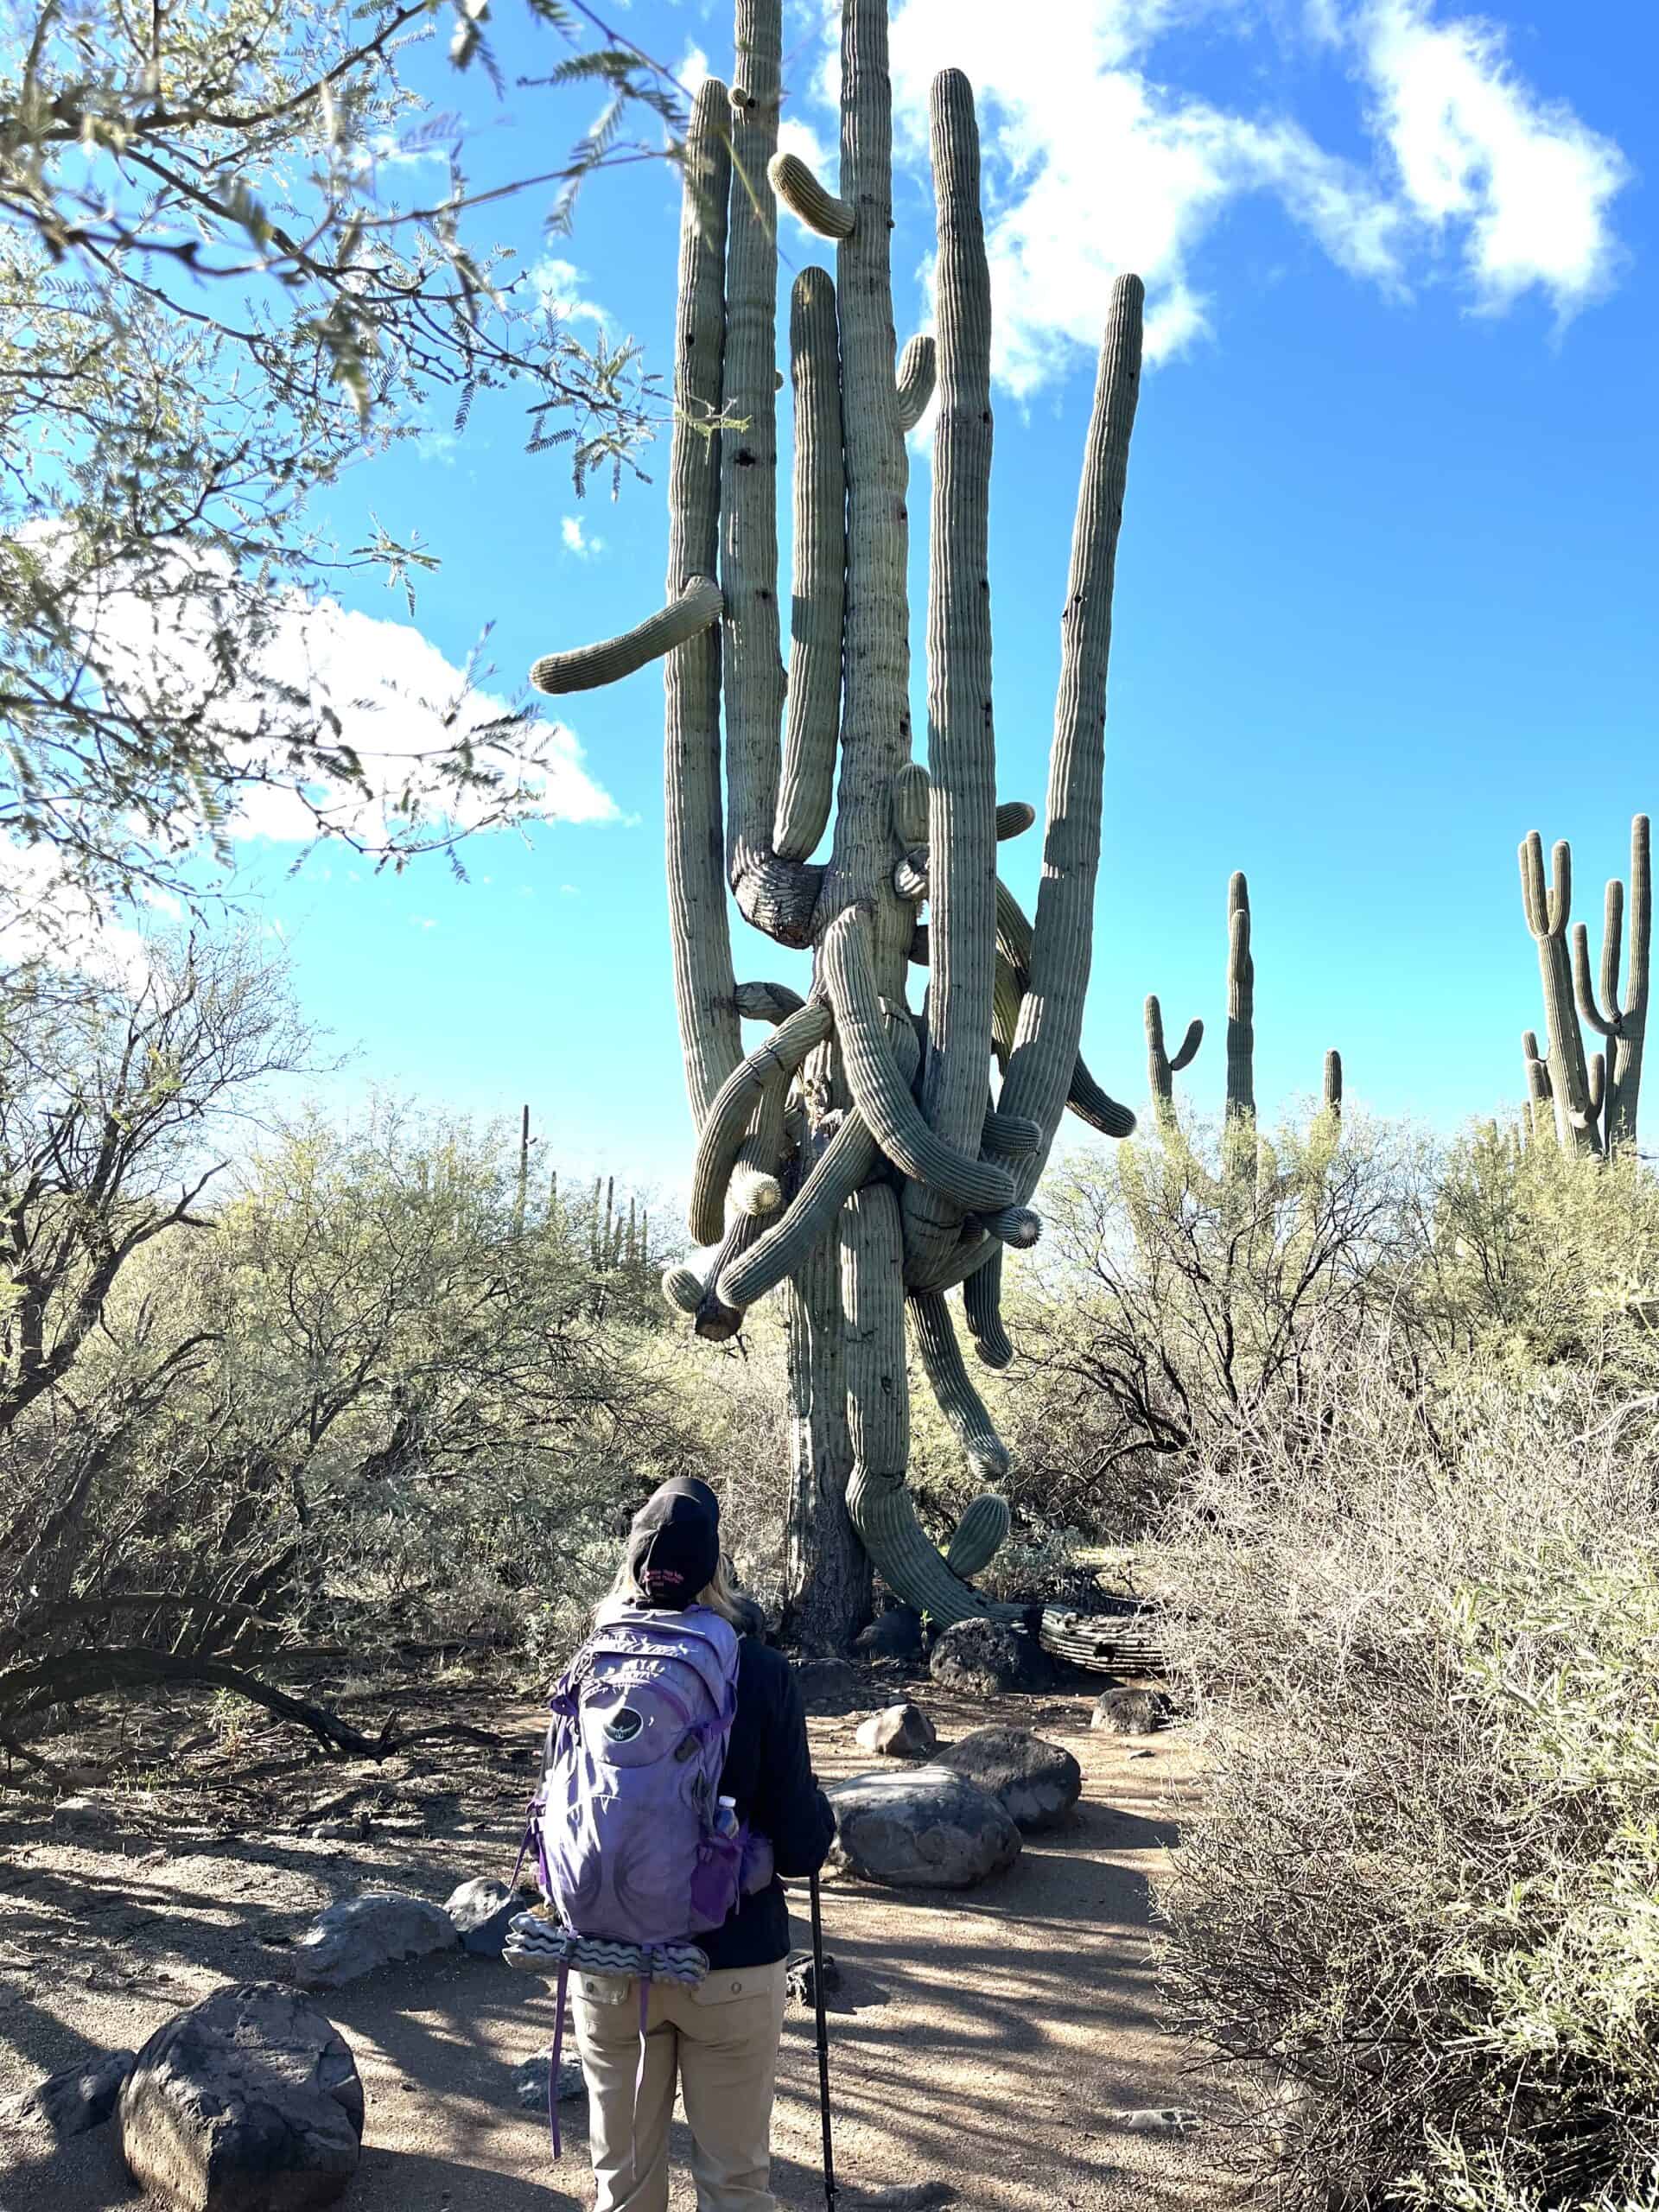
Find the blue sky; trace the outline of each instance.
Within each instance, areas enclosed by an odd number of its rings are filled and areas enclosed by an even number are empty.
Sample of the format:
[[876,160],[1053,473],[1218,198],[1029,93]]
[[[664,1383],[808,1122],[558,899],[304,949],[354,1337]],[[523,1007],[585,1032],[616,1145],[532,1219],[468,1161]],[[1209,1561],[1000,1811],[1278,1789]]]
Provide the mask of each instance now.
[[[1444,1128],[1520,1095],[1519,1031],[1541,1018],[1535,958],[1522,920],[1514,849],[1529,828],[1573,841],[1577,912],[1598,931],[1603,878],[1625,866],[1630,813],[1659,804],[1653,702],[1656,469],[1651,86],[1659,73],[1659,13],[1632,0],[1501,6],[1478,16],[1427,0],[1046,0],[1022,42],[988,0],[897,0],[893,41],[902,134],[895,258],[900,331],[925,326],[932,204],[918,125],[932,70],[960,63],[981,93],[998,332],[992,553],[1001,793],[1041,802],[1058,659],[1058,621],[1096,331],[1113,270],[1137,265],[1148,280],[1150,346],[1120,551],[1102,875],[1086,1048],[1101,1079],[1138,1103],[1145,1090],[1141,1001],[1155,988],[1174,1029],[1202,1013],[1212,1033],[1187,1082],[1201,1106],[1219,1101],[1227,879],[1247,869],[1255,912],[1259,1094],[1264,1105],[1314,1088],[1326,1045],[1343,1048],[1351,1096]],[[690,1140],[670,988],[661,863],[661,681],[654,671],[569,703],[569,761],[552,795],[567,819],[472,845],[465,885],[430,861],[397,880],[321,851],[292,878],[293,846],[250,834],[238,845],[243,887],[292,944],[303,1001],[357,1057],[346,1088],[377,1080],[484,1116],[531,1104],[550,1150],[573,1166],[677,1185]],[[395,532],[417,527],[443,565],[421,586],[415,622],[371,582],[349,599],[351,665],[407,676],[431,650],[458,665],[485,626],[504,693],[538,653],[629,625],[657,603],[664,563],[664,446],[647,462],[658,481],[575,499],[557,454],[530,457],[511,397],[359,471],[333,494],[325,518],[348,544],[373,511]],[[531,201],[511,206],[501,232],[562,296],[667,366],[677,215],[672,176],[652,167],[590,183],[571,239],[549,245]],[[587,122],[585,97],[513,91],[502,108],[473,79],[442,92],[470,117],[479,170],[527,166]],[[637,0],[622,20],[640,44],[689,71],[729,68],[729,8]],[[822,7],[791,13],[789,124],[802,148],[835,148]],[[508,73],[544,70],[553,49],[498,10]],[[739,975],[789,976],[790,960],[739,925]],[[912,626],[919,702],[925,525],[913,531]],[[785,277],[828,250],[785,223]],[[1029,891],[1039,856],[1035,833],[1009,854],[1010,874]],[[919,441],[911,501],[919,525],[930,486]]]

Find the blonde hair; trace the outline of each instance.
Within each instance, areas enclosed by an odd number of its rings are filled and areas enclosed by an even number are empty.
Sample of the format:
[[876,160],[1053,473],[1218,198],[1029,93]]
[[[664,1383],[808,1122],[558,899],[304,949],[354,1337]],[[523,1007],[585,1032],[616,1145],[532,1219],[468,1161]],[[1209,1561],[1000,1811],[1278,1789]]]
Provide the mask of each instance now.
[[[715,1576],[693,1601],[713,1611],[737,1629],[744,1625],[738,1605],[734,1568],[729,1555],[721,1552]],[[639,1583],[626,1550],[609,1593],[612,1598],[648,1606],[652,1603],[649,1594]]]

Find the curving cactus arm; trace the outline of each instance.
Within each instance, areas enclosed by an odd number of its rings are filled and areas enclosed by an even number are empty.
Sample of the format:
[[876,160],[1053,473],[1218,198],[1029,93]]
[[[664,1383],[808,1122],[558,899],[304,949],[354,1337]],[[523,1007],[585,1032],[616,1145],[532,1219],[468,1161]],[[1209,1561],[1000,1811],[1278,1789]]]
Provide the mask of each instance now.
[[831,1016],[821,1001],[811,1001],[790,1016],[734,1070],[712,1103],[702,1129],[693,1169],[689,1217],[690,1233],[699,1244],[715,1244],[721,1236],[727,1192],[741,1147],[769,1080],[781,1075],[785,1083],[798,1069],[810,1052],[829,1034]]
[[827,190],[805,162],[790,152],[774,154],[769,165],[769,181],[777,197],[804,226],[823,238],[838,240],[849,237],[854,228],[855,212],[848,202]]
[[948,1305],[941,1294],[926,1293],[911,1295],[908,1306],[918,1353],[938,1403],[976,1472],[991,1482],[1004,1479],[1009,1470],[1009,1456],[966,1369]]
[[983,1494],[971,1502],[962,1516],[945,1554],[945,1564],[952,1573],[966,1581],[985,1568],[1007,1539],[1013,1518],[1006,1499],[995,1494]]
[[1040,1132],[1034,1122],[1023,1118],[1002,1114],[993,1108],[988,1108],[982,1124],[981,1145],[983,1151],[994,1151],[1013,1157],[1035,1152],[1040,1141]]
[[1189,1025],[1179,1049],[1172,1056],[1166,1051],[1160,1002],[1155,995],[1149,995],[1145,1001],[1144,1016],[1147,1050],[1149,1089],[1160,1130],[1167,1130],[1174,1117],[1173,1076],[1192,1064],[1201,1045],[1205,1028],[1201,1019],[1195,1018]]
[[899,358],[895,379],[899,427],[906,432],[914,428],[926,410],[934,391],[936,374],[936,343],[931,336],[920,333],[908,340]]
[[[1028,989],[1033,937],[1033,925],[1007,887],[999,879],[996,885],[996,924],[999,954],[993,993],[993,1046],[1005,1071],[1016,1041],[1021,1003]],[[1097,1131],[1118,1140],[1132,1135],[1137,1123],[1133,1110],[1116,1101],[1095,1080],[1080,1051],[1076,1055],[1064,1105]],[[1046,1144],[1039,1133],[1039,1159],[1046,1158]]]
[[833,922],[821,944],[823,976],[834,1007],[837,1035],[854,1102],[889,1157],[909,1176],[939,1190],[963,1211],[995,1212],[1014,1203],[1014,1181],[1006,1168],[945,1144],[926,1123],[899,1069],[885,1029],[870,954],[868,925],[856,908],[847,908]]
[[1535,1033],[1529,1029],[1522,1035],[1523,1064],[1529,1094],[1529,1122],[1534,1140],[1556,1135],[1550,1075],[1546,1056],[1541,1054]]
[[737,1336],[744,1318],[741,1310],[728,1306],[720,1295],[719,1284],[725,1269],[760,1236],[763,1224],[755,1216],[735,1214],[708,1269],[702,1300],[697,1307],[694,1326],[698,1337],[709,1342],[726,1342]]
[[[978,1148],[982,1124],[986,1071],[991,1048],[996,801],[988,567],[988,505],[992,441],[990,392],[990,283],[981,213],[979,142],[971,87],[961,72],[946,69],[933,80],[931,101],[931,150],[938,214],[938,416],[933,457],[927,639],[928,672],[930,972],[921,1109],[938,1140],[962,1152]],[[962,1211],[938,1186],[913,1181],[902,1196],[907,1271],[923,1277],[956,1246]]]
[[706,575],[692,576],[666,605],[632,629],[609,639],[542,657],[531,665],[531,680],[535,688],[551,695],[563,695],[610,684],[659,658],[720,620],[722,602],[720,585]]
[[743,1019],[778,1024],[802,1007],[805,1001],[798,992],[781,983],[765,982],[753,982],[734,985],[734,997],[737,1013]]
[[1600,970],[1602,1011],[1591,981],[1587,931],[1581,923],[1573,930],[1573,971],[1577,1007],[1586,1025],[1608,1040],[1604,1109],[1592,1105],[1592,1119],[1602,1118],[1604,1150],[1610,1154],[1636,1146],[1640,1076],[1644,1040],[1651,927],[1650,832],[1648,817],[1637,815],[1631,824],[1630,925],[1628,978],[1622,1003],[1620,977],[1624,915],[1624,887],[1616,877],[1607,883]]
[[1004,1326],[1001,1312],[1002,1252],[999,1245],[984,1265],[969,1273],[963,1284],[964,1313],[976,1351],[982,1363],[995,1370],[1005,1370],[1012,1362],[1014,1349]]
[[738,1212],[764,1217],[774,1214],[783,1204],[784,1192],[780,1174],[786,1141],[785,1111],[791,1072],[779,1064],[766,1072],[750,1127],[737,1152],[727,1194],[728,1204]]
[[833,1230],[844,1205],[875,1171],[880,1157],[876,1141],[857,1112],[849,1112],[819,1157],[815,1160],[799,1192],[782,1217],[723,1274],[719,1286],[722,1298],[734,1306],[750,1307],[789,1276],[813,1248]]
[[1028,803],[1022,800],[1001,803],[995,809],[995,835],[998,842],[1005,842],[1022,835],[1033,826],[1036,818],[1036,810]]
[[1541,839],[1535,830],[1522,842],[1519,852],[1524,913],[1537,945],[1549,1044],[1549,1071],[1558,1139],[1562,1147],[1586,1152],[1599,1150],[1599,1136],[1591,1115],[1588,1071],[1574,1001],[1567,938],[1572,890],[1571,854],[1565,840],[1554,846],[1550,880],[1546,883]]
[[785,737],[772,841],[777,854],[785,861],[804,861],[815,849],[829,820],[834,781],[842,671],[845,569],[844,481],[838,329],[833,283],[826,271],[814,268],[802,271],[791,292],[791,349],[794,399],[793,595]]

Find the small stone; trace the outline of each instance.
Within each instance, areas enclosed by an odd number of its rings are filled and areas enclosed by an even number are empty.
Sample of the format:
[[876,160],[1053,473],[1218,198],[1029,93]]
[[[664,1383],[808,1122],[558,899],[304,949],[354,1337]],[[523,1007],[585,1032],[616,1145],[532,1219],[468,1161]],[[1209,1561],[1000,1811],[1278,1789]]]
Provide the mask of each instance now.
[[458,1946],[461,1937],[448,1914],[440,1907],[413,1897],[389,1892],[367,1892],[327,1907],[296,1945],[295,1979],[302,1989],[332,1990],[376,1968]]
[[[551,2054],[550,2045],[515,2069],[514,2086],[517,2101],[528,2108],[546,2108]],[[579,2063],[567,2056],[561,2056],[556,2101],[562,2104],[586,2096],[586,2083]]]
[[1148,1759],[1157,1756],[1150,1746],[1141,1745],[1129,1748],[1125,1755],[1127,1758],[1133,1760]]
[[167,2022],[141,2050],[118,2098],[118,2123],[121,2152],[133,2179],[176,2212],[308,2212],[339,2201],[358,2168],[364,2122],[364,2093],[349,2050],[330,2023],[293,1990],[273,1984],[230,1986]]
[[123,2049],[85,2061],[57,2073],[29,2089],[0,2101],[0,2126],[46,2135],[60,2142],[85,2133],[105,2122],[113,2112],[119,2092],[135,2063],[135,2053]]
[[1190,2111],[1173,2108],[1149,2108],[1121,2112],[1109,2116],[1114,2125],[1135,2133],[1184,2137],[1194,2132],[1199,2125],[1198,2115]]
[[523,1904],[501,1880],[479,1877],[461,1885],[448,1899],[444,1909],[454,1924],[466,1951],[477,1955],[500,1956],[504,1951],[509,1923]]
[[1119,1688],[1104,1691],[1097,1699],[1090,1718],[1090,1728],[1126,1735],[1145,1735],[1154,1732],[1167,1716],[1170,1702],[1162,1692],[1148,1689]]
[[940,1756],[940,1763],[994,1795],[1023,1833],[1037,1833],[1058,1826],[1067,1818],[1083,1792],[1082,1770],[1077,1759],[1062,1747],[1018,1727],[994,1726],[975,1731]]
[[895,1704],[868,1718],[857,1728],[855,1739],[860,1748],[880,1756],[899,1758],[928,1758],[938,1748],[938,1734],[932,1723],[918,1707],[909,1701]]
[[[789,1994],[804,2005],[816,2008],[817,1992],[814,1958],[810,1951],[791,1955],[786,1968],[786,1985]],[[826,1997],[837,1993],[842,1986],[843,1976],[834,1955],[825,1953],[823,1961],[823,1987]]]
[[842,1783],[825,1792],[837,1825],[831,1855],[835,1866],[867,1880],[897,1887],[968,1888],[1008,1868],[1020,1854],[1020,1833],[996,1798],[942,1765],[868,1773]]

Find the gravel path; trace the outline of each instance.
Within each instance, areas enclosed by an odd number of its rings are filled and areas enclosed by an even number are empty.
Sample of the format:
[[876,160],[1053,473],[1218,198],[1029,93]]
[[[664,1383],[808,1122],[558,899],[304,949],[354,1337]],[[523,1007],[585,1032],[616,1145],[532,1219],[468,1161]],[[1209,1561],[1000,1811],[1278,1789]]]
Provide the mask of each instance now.
[[[857,2190],[944,2180],[976,2212],[1176,2212],[1211,2195],[1203,2132],[1179,2140],[1130,2130],[1114,2116],[1130,2110],[1203,2105],[1155,2009],[1148,1893],[1194,1792],[1193,1761],[1178,1729],[1137,1745],[1089,1732],[1087,1696],[1001,1700],[995,1717],[1030,1726],[1072,1749],[1085,1770],[1085,1795],[1071,1825],[1027,1847],[1008,1876],[963,1897],[908,1896],[836,1882],[824,1887],[825,1942],[846,1974],[830,2021],[837,2164],[854,2212]],[[509,1738],[505,1753],[440,1750],[381,1769],[311,1770],[302,1799],[197,1800],[194,1827],[181,1834],[177,1801],[157,1793],[97,1791],[83,1812],[0,1799],[0,2095],[99,2049],[136,2045],[170,2013],[226,1980],[284,1979],[287,1949],[317,1906],[365,1885],[400,1887],[439,1900],[467,1875],[508,1872],[541,1721],[536,1706],[487,1715]],[[571,2120],[564,2165],[550,2166],[543,2119],[516,2101],[512,2074],[552,2033],[550,1988],[493,1963],[450,1955],[370,1978],[321,2001],[352,2044],[368,2094],[366,2152],[347,2212],[527,2212],[593,2202],[581,2118]],[[106,2128],[51,2154],[29,2139],[0,2133],[0,2212],[140,2212]],[[791,2007],[774,2131],[774,2189],[792,2212],[823,2203],[811,2017]],[[852,1742],[857,1713],[812,1722],[818,1771],[830,1781],[870,1764]],[[947,1741],[990,1717],[971,1701],[916,1689]],[[367,1822],[360,1834],[313,1835],[332,1822]]]

